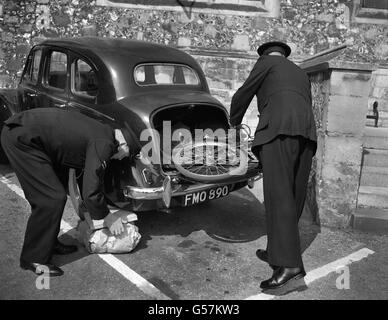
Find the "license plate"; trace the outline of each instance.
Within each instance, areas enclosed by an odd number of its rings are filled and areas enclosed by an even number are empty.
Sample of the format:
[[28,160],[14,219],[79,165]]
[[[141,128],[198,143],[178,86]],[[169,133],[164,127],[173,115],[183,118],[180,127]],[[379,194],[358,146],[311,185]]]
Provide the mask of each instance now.
[[189,206],[197,204],[202,203],[208,200],[212,200],[220,198],[225,196],[229,194],[230,190],[228,185],[224,185],[226,186],[222,186],[202,191],[195,192],[186,194],[183,198],[183,206]]

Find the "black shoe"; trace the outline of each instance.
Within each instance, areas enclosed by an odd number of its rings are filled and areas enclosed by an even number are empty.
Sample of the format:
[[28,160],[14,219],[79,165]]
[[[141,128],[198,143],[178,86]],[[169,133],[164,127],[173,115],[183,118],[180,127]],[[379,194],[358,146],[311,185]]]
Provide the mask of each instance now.
[[[258,249],[256,252],[256,256],[261,260],[267,263],[268,263],[268,253],[267,251],[262,249]],[[269,264],[269,265],[274,271],[276,268],[276,266]]]
[[295,268],[279,267],[275,269],[273,274],[271,278],[262,282],[261,282],[260,286],[263,290],[276,289],[281,287],[285,285],[290,282],[290,281],[299,279],[305,276],[306,274],[303,268],[298,268],[300,267]]
[[67,245],[63,244],[58,241],[57,241],[54,247],[54,249],[53,254],[62,255],[70,254],[77,251],[78,249],[78,247],[74,245]]
[[29,263],[31,262],[20,261],[20,267],[25,270],[29,270],[33,271],[36,275],[41,275],[45,273],[51,277],[60,276],[64,274],[63,270],[56,266],[51,264]]

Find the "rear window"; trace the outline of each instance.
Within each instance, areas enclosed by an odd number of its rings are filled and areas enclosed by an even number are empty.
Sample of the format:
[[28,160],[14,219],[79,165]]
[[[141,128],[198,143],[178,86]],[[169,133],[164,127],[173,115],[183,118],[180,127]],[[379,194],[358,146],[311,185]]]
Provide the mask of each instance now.
[[196,86],[200,84],[199,78],[196,72],[191,68],[185,65],[171,64],[164,64],[150,63],[148,64],[142,64],[137,66],[134,71],[134,77],[135,81],[139,86],[160,85],[183,85]]

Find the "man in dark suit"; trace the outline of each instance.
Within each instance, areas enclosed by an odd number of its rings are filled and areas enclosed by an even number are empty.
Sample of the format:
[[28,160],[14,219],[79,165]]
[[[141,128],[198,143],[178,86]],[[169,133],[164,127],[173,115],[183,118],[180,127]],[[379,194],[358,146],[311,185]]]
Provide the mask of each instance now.
[[305,201],[308,180],[317,140],[315,123],[312,110],[311,87],[307,74],[287,58],[291,52],[290,46],[282,42],[268,42],[257,48],[260,56],[245,82],[234,95],[231,102],[230,121],[233,126],[239,126],[252,99],[256,95],[260,117],[252,146],[252,150],[262,163],[264,198],[268,241],[266,250],[258,250],[256,254],[261,259],[269,263],[274,271],[271,278],[261,283],[261,288],[265,290],[278,288],[292,280],[304,277],[305,273],[302,261],[298,225]]
[[28,221],[20,261],[21,268],[31,270],[38,274],[48,271],[50,276],[58,276],[64,274],[60,268],[50,263],[53,254],[68,254],[77,250],[76,246],[65,245],[59,242],[57,238],[60,228],[60,223],[67,198],[66,187],[66,180],[69,168],[83,169],[82,193],[85,205],[92,218],[96,220],[103,219],[112,233],[117,235],[125,230],[118,214],[110,213],[102,190],[104,172],[107,162],[112,158],[120,159],[128,155],[129,150],[121,131],[117,130],[79,113],[52,108],[38,108],[19,113],[6,120],[1,136],[1,142],[5,152],[17,176],[26,197],[31,206],[32,212]]

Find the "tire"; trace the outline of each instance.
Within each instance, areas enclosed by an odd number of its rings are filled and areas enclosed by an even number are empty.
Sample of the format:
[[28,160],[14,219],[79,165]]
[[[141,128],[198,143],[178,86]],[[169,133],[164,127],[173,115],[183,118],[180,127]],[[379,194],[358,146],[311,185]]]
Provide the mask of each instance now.
[[[231,146],[224,142],[200,142],[198,143],[188,144],[179,146],[174,149],[172,159],[176,169],[184,176],[192,180],[203,182],[219,182],[238,175],[243,175],[246,173],[248,161],[249,159],[248,150],[243,150],[239,148],[233,149]],[[184,156],[188,152],[191,156],[191,160],[193,160],[193,150],[196,157],[196,150],[205,149],[207,148],[210,147],[217,150],[217,159],[219,153],[229,152],[226,150],[232,150],[235,154],[235,160],[238,159],[238,163],[225,159],[225,163],[223,164],[218,163],[215,159],[208,161],[207,157],[203,157],[203,150],[200,155],[202,163],[197,164],[189,163],[183,158],[182,161],[182,152]]]

